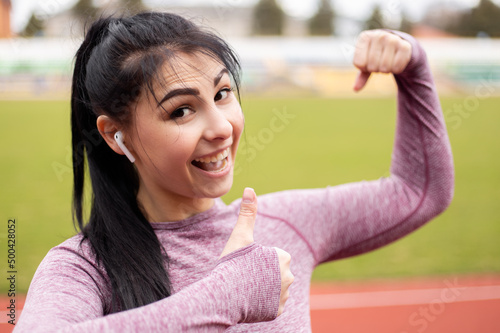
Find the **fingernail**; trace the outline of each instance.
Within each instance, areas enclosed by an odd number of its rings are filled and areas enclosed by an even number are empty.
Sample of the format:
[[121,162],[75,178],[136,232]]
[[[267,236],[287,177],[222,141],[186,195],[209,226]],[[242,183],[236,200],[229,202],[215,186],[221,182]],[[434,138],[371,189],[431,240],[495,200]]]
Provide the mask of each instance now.
[[245,188],[243,193],[242,200],[243,203],[253,203],[255,199],[255,193],[253,189],[248,187],[246,188]]

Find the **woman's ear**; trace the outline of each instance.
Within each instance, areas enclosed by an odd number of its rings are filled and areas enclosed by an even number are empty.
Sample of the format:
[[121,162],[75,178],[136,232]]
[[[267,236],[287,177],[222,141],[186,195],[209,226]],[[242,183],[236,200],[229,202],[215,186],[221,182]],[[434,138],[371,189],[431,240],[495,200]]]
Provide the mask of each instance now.
[[[117,123],[109,117],[105,115],[102,115],[97,118],[97,128],[99,132],[106,142],[110,148],[118,154],[122,155],[126,155],[126,154],[115,139],[115,134],[120,130]],[[127,150],[132,147],[126,147]],[[123,132],[122,135],[123,137]]]

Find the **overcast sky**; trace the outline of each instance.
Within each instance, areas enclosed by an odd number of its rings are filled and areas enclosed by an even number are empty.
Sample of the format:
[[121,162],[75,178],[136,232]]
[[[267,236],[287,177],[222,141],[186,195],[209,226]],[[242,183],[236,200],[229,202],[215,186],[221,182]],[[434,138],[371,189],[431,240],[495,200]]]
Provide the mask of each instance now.
[[[402,7],[412,19],[417,20],[421,17],[429,5],[437,2],[455,4],[458,6],[473,6],[477,4],[479,0],[368,0],[355,0],[351,1],[341,0],[332,0],[336,13],[340,15],[361,19],[365,19],[371,13],[373,6],[377,3],[382,5],[386,12],[398,14]],[[11,2],[13,7],[12,28],[16,31],[20,31],[27,21],[32,12],[37,10],[43,12],[60,11],[72,6],[77,0],[15,0]],[[145,3],[153,7],[159,4],[171,4],[180,3],[190,5],[195,5],[199,4],[219,6],[237,6],[250,5],[255,3],[259,0],[172,0],[168,1],[162,0],[144,0]],[[303,17],[307,17],[314,13],[319,0],[277,0],[289,15]],[[96,3],[109,1],[111,0],[94,0]],[[493,0],[498,4],[500,4],[500,0]]]

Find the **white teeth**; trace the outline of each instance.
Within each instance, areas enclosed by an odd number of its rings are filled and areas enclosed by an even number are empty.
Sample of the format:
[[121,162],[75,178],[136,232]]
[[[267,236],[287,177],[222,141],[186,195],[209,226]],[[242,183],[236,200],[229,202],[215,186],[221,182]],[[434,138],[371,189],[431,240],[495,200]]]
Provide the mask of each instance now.
[[212,163],[223,160],[224,159],[229,155],[229,148],[230,150],[229,146],[227,149],[222,152],[217,154],[217,155],[207,157],[196,159],[195,160],[195,161],[205,163]]

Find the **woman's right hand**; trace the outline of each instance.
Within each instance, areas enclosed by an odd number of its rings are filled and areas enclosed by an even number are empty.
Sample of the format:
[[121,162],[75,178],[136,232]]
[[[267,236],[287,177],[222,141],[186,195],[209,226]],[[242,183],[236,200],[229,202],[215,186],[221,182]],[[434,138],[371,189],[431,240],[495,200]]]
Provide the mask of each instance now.
[[[249,245],[255,241],[253,236],[255,221],[257,213],[257,198],[254,190],[250,188],[246,188],[244,191],[237,222],[231,234],[221,255],[222,257],[241,248]],[[278,316],[283,313],[285,304],[289,296],[289,287],[293,281],[294,277],[290,270],[290,264],[291,258],[290,254],[283,250],[278,248],[274,248],[277,253],[279,261],[281,277],[281,287],[280,300],[278,312]]]

